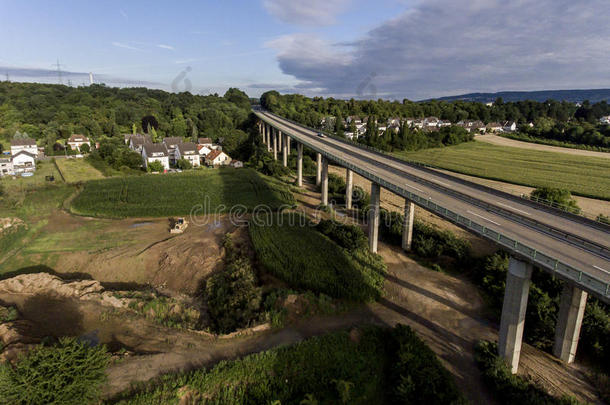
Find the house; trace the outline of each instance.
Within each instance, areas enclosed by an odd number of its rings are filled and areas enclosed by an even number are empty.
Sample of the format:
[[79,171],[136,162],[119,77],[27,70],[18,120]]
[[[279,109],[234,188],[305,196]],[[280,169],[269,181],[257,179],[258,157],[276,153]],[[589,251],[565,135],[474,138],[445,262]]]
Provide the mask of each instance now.
[[451,126],[452,125],[451,121],[447,120],[439,120],[438,122],[438,126],[441,127]]
[[211,151],[213,148],[213,143],[211,138],[198,138],[198,145],[200,145],[206,147]]
[[362,124],[362,120],[357,116],[348,116],[346,120],[347,124],[351,124],[353,122],[355,125]]
[[230,163],[231,159],[228,155],[223,152],[219,150],[213,150],[213,151],[209,153],[206,157],[206,164],[212,166],[222,165],[226,165]]
[[3,176],[10,175],[14,175],[14,172],[12,160],[10,157],[5,157],[7,158],[2,157],[1,159],[0,157],[0,177]]
[[131,136],[129,142],[129,147],[133,150],[139,152],[137,153],[141,153],[145,144],[149,144],[152,143],[151,137],[147,135],[143,135],[137,134]]
[[233,160],[229,163],[229,167],[230,166],[234,168],[243,168],[244,166],[243,162],[238,160]]
[[502,125],[502,130],[505,132],[515,132],[517,128],[517,126],[516,122],[512,121],[505,121]]
[[203,145],[199,144],[198,143],[197,148],[200,157],[200,161],[205,163],[205,157],[213,150],[208,147]]
[[496,132],[502,132],[502,125],[496,122],[493,122],[488,124],[487,123],[486,130],[489,132],[495,133]]
[[33,172],[36,170],[36,155],[24,150],[22,150],[12,155],[12,160],[13,170],[16,175],[18,173]]
[[610,116],[605,116],[600,118],[600,123],[602,124],[606,124],[606,125],[610,124]]
[[72,134],[74,135],[71,135],[67,142],[71,149],[80,151],[80,149],[82,145],[87,144],[90,149],[91,145],[89,140],[86,136],[82,135]]
[[171,164],[175,164],[176,160],[175,159],[175,152],[177,145],[182,143],[184,138],[180,137],[164,137],[163,142],[166,146],[168,150],[170,157],[170,162]]
[[34,139],[28,139],[13,139],[11,142],[11,155],[15,156],[18,152],[25,151],[31,154],[36,158],[38,155],[38,148]]
[[156,161],[160,162],[163,166],[164,170],[168,170],[170,166],[169,165],[169,153],[165,144],[161,143],[147,143],[143,145],[142,152],[143,163],[145,168],[148,168],[148,164]]
[[185,143],[179,143],[176,148],[174,154],[175,152],[175,160],[176,162],[181,159],[186,159],[191,163],[194,168],[200,166],[200,157],[199,152],[195,143],[191,142],[187,142]]
[[355,135],[353,132],[344,132],[344,136],[348,139],[353,140]]

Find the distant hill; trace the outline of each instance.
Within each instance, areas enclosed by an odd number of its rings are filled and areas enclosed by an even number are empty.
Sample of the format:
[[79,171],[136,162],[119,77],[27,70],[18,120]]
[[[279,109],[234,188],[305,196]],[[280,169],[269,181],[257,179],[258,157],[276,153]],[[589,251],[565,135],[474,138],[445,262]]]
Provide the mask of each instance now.
[[593,103],[605,100],[610,102],[610,89],[591,89],[589,90],[554,90],[532,91],[508,91],[493,93],[474,93],[436,98],[436,100],[451,101],[463,100],[464,101],[491,102],[495,101],[499,96],[506,102],[512,102],[526,100],[530,100],[539,102],[543,102],[550,99],[569,102],[580,103],[587,100]]

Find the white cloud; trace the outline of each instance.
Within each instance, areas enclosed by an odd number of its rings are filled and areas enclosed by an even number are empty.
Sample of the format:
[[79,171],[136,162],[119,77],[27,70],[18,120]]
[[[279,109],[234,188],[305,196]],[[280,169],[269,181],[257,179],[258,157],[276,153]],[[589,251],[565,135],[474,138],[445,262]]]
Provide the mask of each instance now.
[[310,0],[306,1],[286,0],[264,0],[263,3],[268,12],[280,20],[287,23],[303,25],[329,25],[335,23],[336,16],[345,10],[352,0]]
[[309,88],[319,88],[325,94],[355,97],[363,85],[373,86],[380,95],[418,99],[466,91],[529,90],[539,89],[584,88],[610,84],[609,68],[610,64],[610,27],[607,23],[610,13],[605,0],[589,0],[585,3],[566,0],[430,0],[418,4],[399,16],[382,24],[348,46],[333,45],[315,36],[299,34],[281,37],[267,44],[278,51],[278,60],[281,70],[301,81]]
[[160,48],[168,50],[173,50],[176,49],[172,46],[164,44],[158,44],[157,46]]
[[113,42],[112,41],[112,45],[116,47],[133,50],[141,50],[138,48],[133,46],[126,43],[120,42],[115,42],[117,41]]

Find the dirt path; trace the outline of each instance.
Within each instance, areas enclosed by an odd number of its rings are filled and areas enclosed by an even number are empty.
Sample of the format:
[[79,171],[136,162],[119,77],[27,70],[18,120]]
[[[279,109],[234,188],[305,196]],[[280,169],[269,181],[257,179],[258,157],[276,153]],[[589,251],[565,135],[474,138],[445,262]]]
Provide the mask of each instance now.
[[515,147],[533,150],[553,152],[575,155],[579,156],[596,157],[606,158],[610,159],[610,153],[606,152],[593,151],[573,148],[539,144],[531,142],[527,142],[503,137],[496,135],[487,134],[483,135],[479,135],[475,136],[475,140],[501,146]]

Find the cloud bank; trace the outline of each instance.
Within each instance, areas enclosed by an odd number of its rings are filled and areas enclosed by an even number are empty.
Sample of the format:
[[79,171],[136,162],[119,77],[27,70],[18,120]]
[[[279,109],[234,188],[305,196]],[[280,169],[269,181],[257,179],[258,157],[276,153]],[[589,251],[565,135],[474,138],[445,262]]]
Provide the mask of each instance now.
[[335,23],[337,15],[346,9],[351,0],[310,0],[306,1],[284,0],[264,0],[264,6],[268,12],[281,21],[292,24],[305,25],[329,25]]
[[306,92],[347,97],[381,97],[418,99],[474,91],[523,90],[609,87],[610,80],[610,26],[607,22],[610,12],[606,0],[586,0],[578,3],[568,0],[430,0],[420,3],[394,19],[387,21],[371,31],[364,37],[347,44],[334,44],[310,34],[296,34],[281,37],[266,44],[277,50],[279,66],[284,73],[295,77]]

